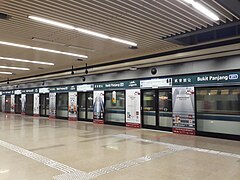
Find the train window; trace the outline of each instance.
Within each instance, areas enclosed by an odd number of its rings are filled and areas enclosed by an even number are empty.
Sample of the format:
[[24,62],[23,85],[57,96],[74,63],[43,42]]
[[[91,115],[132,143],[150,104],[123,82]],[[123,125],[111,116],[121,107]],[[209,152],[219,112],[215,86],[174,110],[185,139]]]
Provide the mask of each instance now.
[[[240,91],[239,87],[212,87],[210,88],[197,88],[196,92],[197,106],[197,131],[202,132],[226,134],[235,135],[240,135]],[[203,92],[207,92],[204,95]]]
[[206,113],[221,114],[225,114],[240,115],[240,90],[236,87],[216,87],[212,88],[208,88],[202,89],[197,90],[196,95],[197,93],[197,112],[200,113]]

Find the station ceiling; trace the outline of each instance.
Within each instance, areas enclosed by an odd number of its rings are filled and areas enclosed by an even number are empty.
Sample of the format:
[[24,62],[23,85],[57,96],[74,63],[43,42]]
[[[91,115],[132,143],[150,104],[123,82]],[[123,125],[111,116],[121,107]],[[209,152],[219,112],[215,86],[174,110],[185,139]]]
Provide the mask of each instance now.
[[[200,12],[185,0],[0,0],[0,13],[6,14],[8,18],[0,19],[0,67],[3,66],[0,71],[13,73],[12,75],[4,74],[0,74],[0,82],[5,81],[7,79],[15,79],[68,69],[74,68],[85,67],[85,62],[90,66],[109,62],[110,63],[130,58],[180,49],[186,46],[167,41],[165,38],[193,32],[197,32],[202,29],[221,26],[228,23],[235,22],[239,22],[240,16],[233,8],[226,7],[222,0],[199,0],[198,2],[205,7],[218,16],[219,20],[213,20]],[[77,31],[76,28],[82,28],[91,31],[127,41],[133,42],[137,44],[137,48],[132,48],[127,44],[117,42],[107,38],[101,38]],[[30,19],[29,16],[35,16],[43,18],[76,27],[75,29],[70,29],[62,28]],[[84,58],[45,51],[38,51],[42,48],[88,56],[88,58]],[[48,65],[25,62],[14,61],[13,58],[34,61],[53,63],[55,65]],[[18,46],[6,45],[6,42],[11,43],[30,46],[35,48],[23,48]],[[5,67],[14,67],[27,68],[30,70],[20,70],[4,68]],[[238,1],[228,0],[232,6]],[[121,69],[121,63],[117,66]]]

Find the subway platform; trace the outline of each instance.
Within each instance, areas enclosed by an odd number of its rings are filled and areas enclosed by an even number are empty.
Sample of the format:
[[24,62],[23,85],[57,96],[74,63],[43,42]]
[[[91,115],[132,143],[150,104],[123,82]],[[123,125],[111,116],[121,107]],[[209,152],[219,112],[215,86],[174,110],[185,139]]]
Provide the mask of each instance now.
[[240,174],[240,142],[236,141],[194,136],[190,136],[144,129],[139,129],[75,121],[69,121],[56,119],[52,120],[42,117],[36,117],[21,115],[0,113],[0,154],[1,158],[0,165],[0,180],[46,180],[51,179],[60,180],[95,179],[104,180],[123,179],[128,180],[151,179],[172,180],[176,179],[181,180],[189,179],[194,180],[239,180]]

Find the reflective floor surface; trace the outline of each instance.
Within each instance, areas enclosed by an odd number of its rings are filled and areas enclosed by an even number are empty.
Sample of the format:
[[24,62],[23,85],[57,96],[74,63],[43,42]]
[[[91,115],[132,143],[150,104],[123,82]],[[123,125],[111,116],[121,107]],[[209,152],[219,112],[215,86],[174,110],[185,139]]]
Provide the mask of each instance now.
[[163,132],[106,125],[102,125],[90,123],[61,120],[51,120],[44,118],[0,113],[0,180],[43,180],[54,179],[58,180],[93,179],[106,180],[121,179],[128,180],[155,179],[184,180],[182,179],[197,180],[239,180],[240,176],[240,141],[235,141],[193,136],[181,135]]

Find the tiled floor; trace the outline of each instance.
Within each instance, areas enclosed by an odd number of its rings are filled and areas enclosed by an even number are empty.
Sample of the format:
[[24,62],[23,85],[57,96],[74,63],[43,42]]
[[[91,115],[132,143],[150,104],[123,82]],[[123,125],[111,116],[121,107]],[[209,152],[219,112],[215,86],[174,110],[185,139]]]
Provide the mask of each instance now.
[[96,179],[120,179],[118,180],[139,179],[167,179],[216,180],[240,180],[240,141],[234,141],[193,136],[189,136],[142,129],[134,129],[130,128],[81,122],[71,122],[63,120],[48,120],[48,118],[43,118],[0,113],[0,180],[33,180],[37,179],[41,180],[50,179]]

